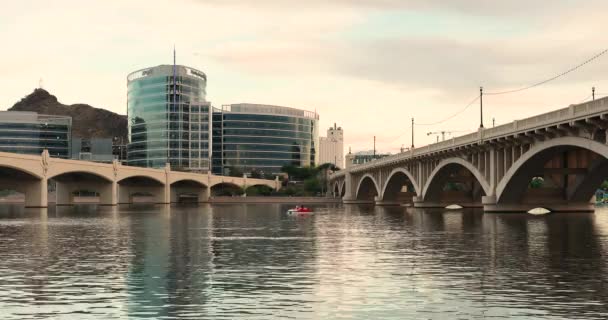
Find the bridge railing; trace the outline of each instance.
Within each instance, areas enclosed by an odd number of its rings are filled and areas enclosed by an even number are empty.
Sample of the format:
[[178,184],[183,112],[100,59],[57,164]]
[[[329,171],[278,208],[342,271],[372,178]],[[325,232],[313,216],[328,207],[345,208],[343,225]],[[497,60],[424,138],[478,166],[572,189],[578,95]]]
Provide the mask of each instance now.
[[474,133],[452,138],[452,139],[421,147],[405,152],[375,160],[362,164],[354,165],[347,170],[341,170],[333,174],[330,178],[336,178],[344,175],[346,171],[363,171],[370,168],[403,161],[413,157],[420,156],[430,153],[475,143],[480,143],[486,140],[499,138],[516,133],[535,129],[591,116],[604,112],[608,112],[608,97],[574,105],[520,120],[516,120],[509,123],[497,126],[492,128],[482,129]]

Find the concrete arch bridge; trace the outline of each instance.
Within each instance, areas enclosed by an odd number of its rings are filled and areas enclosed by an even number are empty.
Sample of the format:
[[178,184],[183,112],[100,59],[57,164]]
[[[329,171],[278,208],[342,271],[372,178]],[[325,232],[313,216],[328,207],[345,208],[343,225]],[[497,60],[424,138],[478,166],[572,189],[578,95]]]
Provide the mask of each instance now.
[[592,200],[596,190],[608,176],[608,97],[576,105],[491,128],[481,128],[476,132],[359,165],[353,165],[330,176],[330,189],[335,197],[342,197],[344,203],[374,203],[378,205],[410,204],[416,207],[444,207],[451,204],[456,204],[466,207],[482,207],[488,212],[526,211],[536,207],[542,207],[555,211],[594,211]]
[[207,202],[215,186],[232,186],[245,189],[250,186],[259,185],[264,185],[276,190],[281,186],[278,179],[274,180],[218,176],[210,174],[202,174],[174,171],[168,166],[163,169],[158,169],[124,166],[115,161],[111,164],[53,158],[51,158],[46,150],[40,155],[28,155],[0,152],[0,190],[9,189],[25,194],[25,206],[30,207],[48,207],[48,181],[52,180],[56,182],[57,205],[68,205],[74,203],[74,192],[81,190],[91,191],[99,195],[99,203],[103,205],[115,205],[121,203],[132,203],[134,198],[138,195],[146,195],[150,197],[157,203],[168,203],[177,202],[182,195],[186,195],[196,198],[196,202]]

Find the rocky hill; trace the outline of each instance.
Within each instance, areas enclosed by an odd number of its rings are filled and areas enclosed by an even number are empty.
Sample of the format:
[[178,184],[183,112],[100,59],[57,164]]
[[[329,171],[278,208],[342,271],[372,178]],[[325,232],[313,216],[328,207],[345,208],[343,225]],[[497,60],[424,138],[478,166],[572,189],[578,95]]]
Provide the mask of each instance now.
[[31,111],[42,114],[72,116],[72,136],[86,138],[105,138],[122,137],[126,143],[127,139],[127,117],[124,115],[120,115],[104,109],[96,108],[86,104],[79,104],[65,105],[59,102],[55,96],[43,89],[35,89],[34,92],[26,96],[9,109],[9,111]]

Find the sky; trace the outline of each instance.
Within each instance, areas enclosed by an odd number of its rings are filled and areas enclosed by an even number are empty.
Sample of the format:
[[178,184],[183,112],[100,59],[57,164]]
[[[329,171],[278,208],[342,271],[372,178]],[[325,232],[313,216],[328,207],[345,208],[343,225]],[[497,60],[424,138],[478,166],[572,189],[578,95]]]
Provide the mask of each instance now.
[[[42,83],[42,87],[58,97],[65,104],[86,103],[122,114],[126,113],[126,75],[138,69],[172,62],[173,45],[177,48],[177,62],[203,71],[208,75],[207,98],[214,105],[247,102],[287,106],[319,112],[321,136],[334,122],[345,130],[345,147],[357,151],[372,149],[374,135],[378,152],[395,152],[411,144],[410,118],[416,118],[414,145],[421,146],[434,142],[437,136],[428,132],[448,131],[447,138],[476,131],[479,126],[479,106],[477,102],[462,111],[479,93],[480,85],[488,92],[516,89],[556,76],[608,48],[605,13],[608,9],[608,1],[540,0],[532,1],[442,0],[127,0],[20,0],[0,3],[0,110],[7,109]],[[565,76],[538,87],[507,95],[484,96],[484,122],[486,126],[498,125],[588,100],[594,85],[598,96],[608,95],[608,58],[607,54]],[[440,121],[456,113],[455,117],[435,125],[421,125]]]

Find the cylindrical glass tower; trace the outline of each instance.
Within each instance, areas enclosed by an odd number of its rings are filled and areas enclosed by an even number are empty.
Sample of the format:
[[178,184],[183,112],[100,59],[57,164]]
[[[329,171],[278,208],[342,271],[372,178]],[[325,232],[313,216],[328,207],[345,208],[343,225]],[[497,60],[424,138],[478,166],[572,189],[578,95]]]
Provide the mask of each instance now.
[[210,162],[210,106],[206,99],[206,76],[203,72],[185,66],[175,65],[161,65],[155,67],[139,70],[132,73],[127,77],[128,89],[128,122],[129,128],[128,165],[147,167],[164,167],[168,162],[174,170],[200,171],[208,171]]

